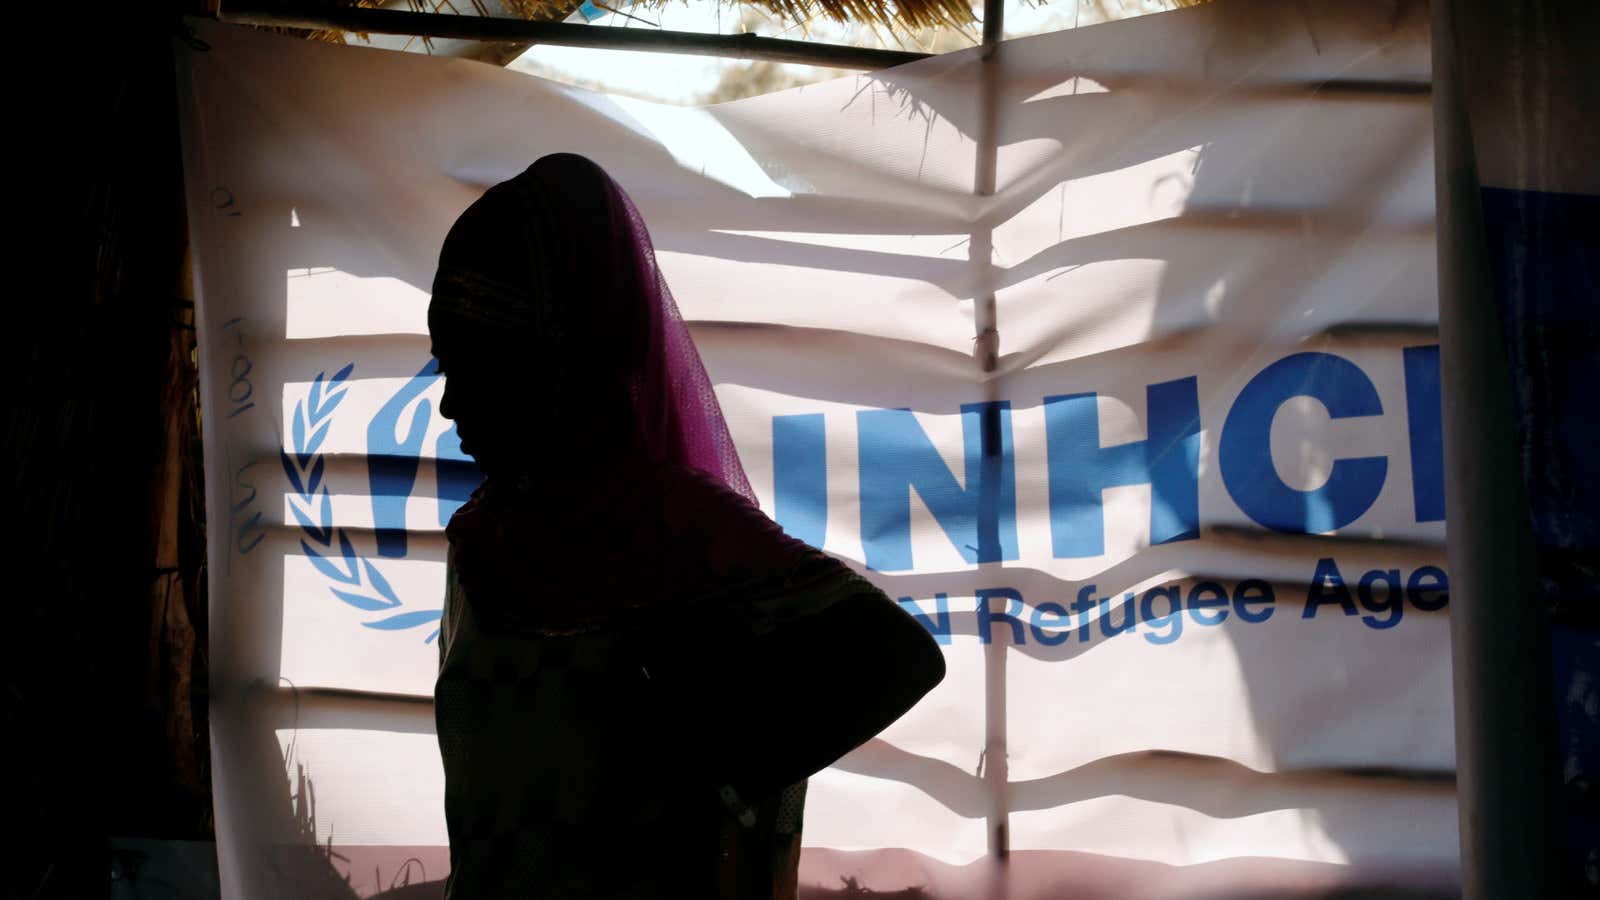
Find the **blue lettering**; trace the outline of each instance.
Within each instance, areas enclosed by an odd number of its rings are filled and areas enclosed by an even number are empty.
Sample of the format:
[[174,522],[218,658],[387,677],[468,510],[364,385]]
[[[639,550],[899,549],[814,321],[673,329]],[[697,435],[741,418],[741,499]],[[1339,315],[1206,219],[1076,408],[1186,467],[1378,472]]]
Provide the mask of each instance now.
[[[1385,570],[1372,570],[1365,573],[1358,582],[1357,595],[1362,607],[1373,613],[1389,613],[1384,619],[1370,614],[1362,616],[1362,621],[1375,630],[1387,629],[1398,624],[1403,616],[1404,593],[1399,569]],[[1383,584],[1384,602],[1377,602],[1374,586]]]
[[921,610],[912,597],[901,597],[897,601],[901,607],[928,630],[939,644],[950,644],[952,640],[951,622],[947,593],[940,592],[935,594],[935,616],[931,618]]
[[[1153,631],[1144,635],[1148,642],[1158,645],[1170,644],[1180,638],[1183,630],[1183,602],[1181,589],[1176,584],[1148,589],[1141,599],[1140,614],[1141,620],[1149,626],[1167,626],[1167,631],[1160,633]],[[1152,600],[1159,597],[1167,601],[1167,611],[1157,616],[1152,609]]]
[[1101,447],[1096,393],[1044,397],[1049,475],[1049,500],[1053,553],[1056,558],[1096,557],[1105,553],[1102,493],[1107,488],[1147,483],[1151,485],[1150,539],[1155,545],[1199,537],[1198,478],[1200,431],[1197,379],[1192,377],[1147,386],[1147,439],[1109,447]]
[[819,548],[825,544],[827,516],[827,483],[825,429],[824,414],[773,416],[772,427],[775,500],[775,520],[792,537]]
[[1448,603],[1448,577],[1442,569],[1434,566],[1422,566],[1413,572],[1407,581],[1406,590],[1408,598],[1415,607],[1422,611],[1436,611],[1445,607]]
[[1089,641],[1091,620],[1090,613],[1097,608],[1098,602],[1092,595],[1096,589],[1096,585],[1091,583],[1082,586],[1072,604],[1072,609],[1079,615],[1079,641],[1084,642]]
[[[1123,603],[1114,604],[1108,599],[1100,604],[1100,614],[1099,619],[1102,635],[1107,638],[1112,638],[1133,629],[1137,622],[1135,606],[1135,594],[1129,592],[1124,595]],[[1121,623],[1113,623],[1111,614],[1113,610],[1120,610],[1122,614]]]
[[[1233,598],[1233,611],[1237,618],[1247,623],[1261,623],[1270,618],[1274,611],[1275,595],[1270,583],[1257,579],[1248,579],[1237,583]],[[1263,610],[1253,611],[1248,606],[1253,603],[1266,605]]]
[[1312,578],[1302,617],[1306,619],[1314,618],[1320,606],[1331,603],[1337,603],[1346,616],[1356,615],[1357,611],[1350,593],[1334,560],[1330,558],[1321,558],[1318,563]]
[[1404,370],[1415,517],[1418,522],[1444,521],[1445,517],[1445,493],[1444,484],[1439,345],[1403,348]]
[[[1025,608],[1021,593],[1012,588],[992,588],[976,590],[978,635],[982,644],[991,644],[993,623],[998,620],[1006,623],[1011,629],[1012,638],[1010,644],[1024,644],[1024,624],[1019,617]],[[1004,598],[1007,602],[1006,612],[996,613],[991,609],[990,602],[991,598]]]
[[1223,586],[1214,581],[1201,581],[1191,588],[1188,599],[1189,616],[1199,625],[1211,626],[1220,624],[1228,616],[1228,595]]
[[858,411],[861,524],[866,566],[877,571],[907,570],[913,568],[910,532],[910,492],[913,488],[967,563],[978,563],[1017,559],[1015,479],[1009,407],[1004,401],[962,405],[967,487],[961,487],[909,409]]
[[1360,368],[1342,357],[1320,352],[1304,352],[1280,359],[1256,375],[1244,388],[1226,418],[1219,445],[1220,472],[1230,494],[1243,512],[1265,527],[1284,532],[1317,533],[1333,531],[1354,521],[1376,501],[1386,477],[1387,459],[1380,456],[1335,460],[1326,484],[1308,492],[1285,485],[1272,462],[1269,436],[1276,412],[1290,397],[1309,396],[1321,402],[1333,419],[1381,415],[1382,403],[1372,382]]
[[[1030,629],[1035,639],[1040,645],[1051,646],[1059,645],[1071,639],[1071,618],[1066,608],[1052,601],[1046,601],[1035,606]],[[1046,621],[1045,615],[1053,616],[1054,620]]]

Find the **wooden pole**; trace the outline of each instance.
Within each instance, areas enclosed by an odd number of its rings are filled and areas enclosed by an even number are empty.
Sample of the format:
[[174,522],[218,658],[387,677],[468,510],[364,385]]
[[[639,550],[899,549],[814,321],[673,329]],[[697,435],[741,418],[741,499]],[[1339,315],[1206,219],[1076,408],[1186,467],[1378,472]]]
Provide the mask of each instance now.
[[435,38],[570,46],[735,58],[863,70],[878,70],[925,58],[932,54],[798,41],[747,34],[728,35],[625,28],[600,27],[570,23],[348,7],[316,7],[265,0],[240,0],[222,3],[218,16],[224,22],[259,26],[421,36]]
[[[990,401],[983,421],[983,479],[980,486],[980,505],[991,514],[984,517],[987,528],[998,522],[999,459],[1002,453],[998,403],[1003,399],[1000,380],[989,376],[998,367],[999,345],[995,291],[996,282],[993,253],[994,223],[989,209],[983,207],[969,242],[969,259],[981,274],[974,297],[974,355],[981,371],[986,373],[986,399]],[[1006,860],[1009,855],[1009,768],[1008,764],[1006,668],[1009,640],[998,640],[985,646],[985,743],[982,772],[990,803],[987,816],[989,861],[992,866],[987,894],[997,897],[1009,896]],[[978,197],[993,197],[996,191],[998,120],[998,56],[1003,35],[1003,3],[999,0],[985,0],[981,60],[978,75],[978,108],[974,192]],[[979,543],[998,548],[998,533]],[[995,562],[988,565],[997,568],[1004,563]]]

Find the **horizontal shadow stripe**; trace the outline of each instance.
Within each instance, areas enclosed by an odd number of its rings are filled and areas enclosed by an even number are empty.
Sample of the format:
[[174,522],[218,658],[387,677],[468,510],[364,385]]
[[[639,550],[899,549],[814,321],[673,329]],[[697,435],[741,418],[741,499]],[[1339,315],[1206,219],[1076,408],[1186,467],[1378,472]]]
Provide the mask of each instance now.
[[[1396,798],[1441,799],[1454,797],[1454,773],[1431,770],[1313,769],[1271,773],[1256,771],[1233,761],[1216,757],[1163,751],[1145,751],[1107,757],[1045,778],[1007,783],[1011,812],[1048,809],[1101,797],[1119,796],[1184,807],[1214,818],[1239,818],[1276,810],[1315,807],[1317,800],[1348,802],[1359,796]],[[875,737],[834,765],[841,771],[910,784],[959,815],[975,819],[985,817],[992,808],[990,787],[982,778],[943,761],[914,754]]]

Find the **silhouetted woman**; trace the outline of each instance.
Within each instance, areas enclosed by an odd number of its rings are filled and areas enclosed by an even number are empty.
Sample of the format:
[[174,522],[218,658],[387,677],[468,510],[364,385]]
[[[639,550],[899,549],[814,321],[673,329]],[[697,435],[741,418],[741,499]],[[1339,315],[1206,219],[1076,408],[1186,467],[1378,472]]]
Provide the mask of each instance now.
[[461,215],[443,244],[428,317],[434,352],[446,380],[442,408],[487,480],[448,524],[449,562],[436,706],[452,864],[451,898],[576,897],[760,898],[794,896],[804,779],[899,716],[944,675],[942,656],[928,634],[878,591],[839,562],[783,534],[757,507],[703,366],[655,262],[645,226],[622,189],[587,158],[559,153],[490,189]]

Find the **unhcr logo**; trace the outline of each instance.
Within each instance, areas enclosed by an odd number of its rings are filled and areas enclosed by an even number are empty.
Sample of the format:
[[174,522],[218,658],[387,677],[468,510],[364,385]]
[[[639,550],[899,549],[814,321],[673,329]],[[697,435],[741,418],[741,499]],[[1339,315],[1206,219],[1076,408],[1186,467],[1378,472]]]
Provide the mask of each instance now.
[[[291,490],[287,504],[299,528],[301,552],[327,581],[331,596],[364,615],[361,625],[373,629],[398,632],[427,628],[425,643],[435,640],[441,609],[407,609],[377,560],[358,551],[345,528],[334,525],[333,506],[325,476],[326,460],[321,448],[347,391],[347,382],[355,369],[351,362],[331,375],[318,372],[305,398],[296,403],[290,421],[289,447],[281,457]],[[427,399],[420,400],[404,438],[396,438],[400,415],[439,376],[432,360],[383,405],[368,426],[368,460],[379,558],[406,556],[404,509],[415,479],[421,438],[431,413]],[[454,508],[444,509],[451,496],[470,494],[471,486],[461,489],[467,474],[455,468],[452,481],[440,478],[440,520],[447,521]],[[453,428],[438,443],[446,451]],[[457,440],[453,462],[464,460]]]
[[[958,479],[910,409],[867,409],[856,412],[862,547],[867,567],[881,572],[912,571],[911,496],[913,490],[951,543],[969,564],[1018,559],[1016,478],[1010,402],[992,401],[960,408],[966,478]],[[1149,384],[1145,389],[1147,433],[1143,440],[1103,446],[1095,392],[1042,397],[1052,556],[1059,559],[1098,557],[1106,553],[1103,490],[1141,484],[1150,486],[1149,535],[1154,545],[1196,540],[1201,528],[1199,477],[1202,426],[1197,376]],[[1223,418],[1216,445],[1218,471],[1229,496],[1242,512],[1264,528],[1290,533],[1325,533],[1348,526],[1374,505],[1389,476],[1390,458],[1376,455],[1335,459],[1321,485],[1307,489],[1287,484],[1271,460],[1271,422],[1285,402],[1304,396],[1321,405],[1330,419],[1369,419],[1386,413],[1374,381],[1352,360],[1324,351],[1285,356],[1262,369],[1246,383]],[[326,377],[319,372],[306,398],[296,405],[284,466],[294,492],[290,505],[302,530],[302,548],[340,601],[374,617],[362,623],[371,629],[406,630],[436,623],[440,610],[405,610],[374,559],[357,553],[343,529],[334,527],[319,449],[354,364]],[[368,476],[377,560],[406,557],[409,512],[424,463],[424,446],[436,410],[426,394],[440,376],[431,358],[380,407],[367,426]],[[772,417],[775,518],[791,534],[819,548],[827,543],[827,432],[822,413]],[[1438,348],[1430,345],[1402,349],[1413,512],[1417,523],[1444,520]],[[441,528],[481,482],[481,473],[465,453],[452,423],[434,438],[432,514]],[[1401,590],[1437,591],[1444,574],[1430,571],[1419,585],[1402,584]],[[1343,586],[1336,572],[1318,571],[1318,585]],[[1076,606],[1099,605],[1091,586]],[[1015,612],[984,617],[1011,625]],[[996,589],[994,598],[1017,603],[1021,599]],[[1348,615],[1354,609],[1341,595],[1337,602]],[[1308,597],[1308,609],[1330,601]],[[1251,606],[1235,613],[1249,621]]]
[[[1017,560],[1016,475],[1009,402],[996,401],[961,406],[966,480],[957,479],[910,409],[878,409],[857,411],[860,523],[866,566],[884,572],[913,570],[910,499],[913,490],[968,564]],[[1077,393],[1042,397],[1052,556],[1061,559],[1101,557],[1106,551],[1102,491],[1116,487],[1150,485],[1149,534],[1154,545],[1193,540],[1200,536],[1199,462],[1202,425],[1196,376],[1146,386],[1147,438],[1108,447],[1101,443],[1096,393]],[[1216,460],[1228,495],[1243,513],[1262,527],[1285,533],[1328,533],[1351,524],[1374,505],[1388,478],[1390,461],[1385,455],[1335,459],[1323,484],[1306,490],[1286,483],[1272,461],[1270,441],[1273,420],[1284,403],[1303,396],[1321,405],[1330,419],[1366,419],[1386,413],[1375,383],[1355,362],[1330,352],[1302,352],[1274,361],[1247,381],[1221,423]],[[775,518],[791,535],[819,547],[827,541],[827,435],[822,413],[774,417]],[[1445,519],[1437,345],[1402,349],[1415,521],[1421,523]]]

